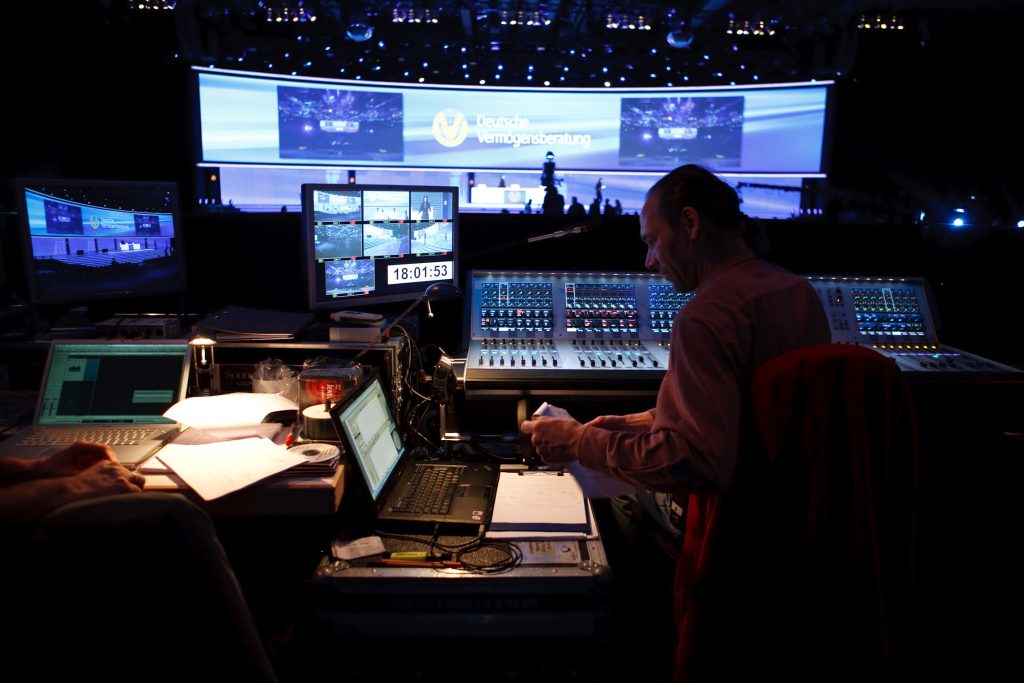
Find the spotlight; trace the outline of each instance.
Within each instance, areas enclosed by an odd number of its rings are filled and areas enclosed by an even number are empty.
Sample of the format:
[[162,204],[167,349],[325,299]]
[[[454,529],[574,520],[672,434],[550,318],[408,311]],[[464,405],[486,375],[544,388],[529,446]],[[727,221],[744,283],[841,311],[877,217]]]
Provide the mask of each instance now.
[[1019,229],[1024,229],[1024,219],[1017,221],[1016,226]]
[[666,37],[666,42],[670,47],[680,49],[687,49],[691,47],[694,38],[693,34],[685,29],[676,29],[668,33]]
[[367,23],[360,21],[354,21],[346,28],[346,38],[354,42],[361,43],[369,41],[372,37],[374,33],[374,28]]

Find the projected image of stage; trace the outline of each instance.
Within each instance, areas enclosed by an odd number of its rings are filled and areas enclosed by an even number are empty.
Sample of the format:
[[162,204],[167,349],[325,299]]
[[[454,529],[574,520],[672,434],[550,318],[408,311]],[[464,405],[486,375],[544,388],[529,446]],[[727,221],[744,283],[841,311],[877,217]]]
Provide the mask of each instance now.
[[49,300],[88,300],[99,297],[175,290],[181,281],[181,264],[175,251],[174,186],[161,183],[135,184],[95,181],[41,181],[25,187],[25,229],[31,254],[30,275],[37,297]]
[[409,192],[395,191],[374,190],[366,191],[364,199],[364,221],[387,221],[410,220],[409,200]]
[[315,248],[315,259],[326,259],[345,258],[362,256],[362,227],[358,225],[334,225],[329,224],[315,226],[314,230]]
[[426,192],[414,191],[409,194],[413,213],[412,220],[427,221],[446,219],[451,219],[451,204],[447,201],[445,193],[439,192]]
[[453,251],[452,240],[452,225],[449,221],[442,223],[415,223],[411,225],[412,233],[412,253],[419,254],[449,252]]
[[91,292],[134,291],[173,280],[177,276],[178,266],[174,253],[174,239],[164,237],[129,236],[124,238],[62,237],[32,237],[33,259],[32,263],[38,287],[52,295],[86,296]]
[[409,224],[389,223],[379,223],[362,225],[363,235],[363,256],[396,256],[410,253],[410,245]]
[[619,146],[619,161],[623,166],[668,169],[687,163],[703,164],[717,170],[740,167],[741,161],[744,97],[666,97],[662,98],[622,98],[621,103],[621,122]]
[[403,102],[401,93],[374,92],[277,86],[279,153],[282,159],[325,159],[371,161],[402,161],[404,157],[403,126]]
[[329,262],[325,263],[325,291],[328,296],[343,296],[373,291],[375,286],[374,262],[369,259],[355,259]]

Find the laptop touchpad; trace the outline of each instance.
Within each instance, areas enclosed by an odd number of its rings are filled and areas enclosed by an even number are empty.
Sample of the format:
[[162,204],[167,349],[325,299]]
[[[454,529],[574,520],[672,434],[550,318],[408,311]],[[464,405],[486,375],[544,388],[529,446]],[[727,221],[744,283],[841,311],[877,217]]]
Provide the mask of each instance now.
[[488,498],[488,491],[489,487],[481,485],[463,485],[458,487],[458,497],[484,498]]

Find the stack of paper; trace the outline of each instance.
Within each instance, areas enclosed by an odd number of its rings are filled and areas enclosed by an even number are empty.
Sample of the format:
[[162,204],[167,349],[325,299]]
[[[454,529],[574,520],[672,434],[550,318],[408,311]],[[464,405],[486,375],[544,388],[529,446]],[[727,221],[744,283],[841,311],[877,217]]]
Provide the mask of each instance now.
[[[510,532],[506,536],[531,537],[551,534],[588,535],[591,531],[591,517],[587,500],[573,476],[566,472],[525,471],[521,472],[504,472],[500,474],[490,526],[490,532]],[[488,533],[492,537],[498,534]]]
[[205,500],[212,500],[250,485],[306,461],[303,456],[295,454],[265,438],[249,438],[201,445],[181,445],[176,443],[165,446],[159,453],[159,458]]

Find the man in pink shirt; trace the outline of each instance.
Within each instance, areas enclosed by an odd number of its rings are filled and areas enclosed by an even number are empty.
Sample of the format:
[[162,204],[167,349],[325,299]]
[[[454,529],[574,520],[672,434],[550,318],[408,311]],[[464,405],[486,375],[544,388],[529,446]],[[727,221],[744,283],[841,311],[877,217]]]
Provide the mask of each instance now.
[[819,297],[804,279],[758,259],[740,234],[744,219],[735,190],[705,169],[691,164],[673,170],[650,189],[640,216],[640,236],[647,246],[646,268],[663,273],[679,291],[696,291],[694,298],[676,315],[671,338],[670,362],[653,410],[628,415],[601,416],[583,425],[573,419],[536,417],[522,424],[540,458],[548,464],[563,464],[573,460],[649,491],[676,493],[721,491],[729,485],[735,468],[742,393],[751,372],[764,361],[795,348],[830,342],[830,331]]

